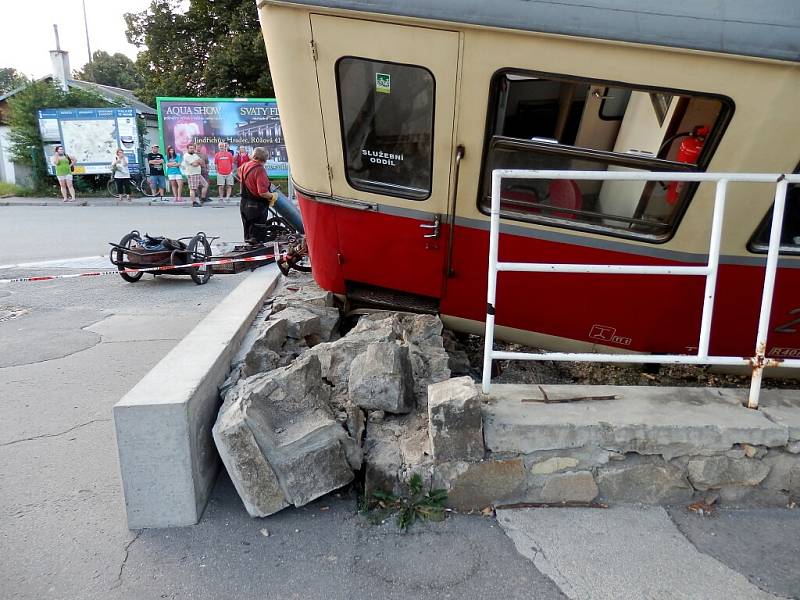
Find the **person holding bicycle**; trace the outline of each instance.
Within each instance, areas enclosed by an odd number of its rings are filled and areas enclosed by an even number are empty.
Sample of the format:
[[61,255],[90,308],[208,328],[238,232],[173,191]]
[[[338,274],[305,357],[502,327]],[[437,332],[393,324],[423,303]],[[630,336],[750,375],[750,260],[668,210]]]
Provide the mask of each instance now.
[[164,156],[160,153],[158,144],[151,145],[151,152],[147,154],[147,160],[149,167],[149,178],[153,196],[157,194],[163,202],[163,197],[166,187],[166,180],[164,171],[165,161]]
[[121,200],[131,201],[130,194],[130,172],[128,164],[128,160],[124,153],[123,149],[119,148],[116,152],[115,156],[111,164],[112,176],[115,182],[117,194]]

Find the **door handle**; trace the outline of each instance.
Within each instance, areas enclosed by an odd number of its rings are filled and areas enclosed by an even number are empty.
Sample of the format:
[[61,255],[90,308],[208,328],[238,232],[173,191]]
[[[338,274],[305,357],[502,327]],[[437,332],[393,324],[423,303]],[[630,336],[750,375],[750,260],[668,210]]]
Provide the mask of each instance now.
[[428,229],[432,232],[422,235],[423,238],[439,238],[440,220],[439,215],[435,215],[433,223],[429,224],[420,224],[419,227],[423,229]]
[[465,154],[465,149],[463,145],[458,145],[456,149],[453,181],[451,190],[449,223],[449,234],[445,272],[446,277],[451,277],[455,274],[452,268],[452,259],[454,239],[456,211],[456,206],[460,169],[460,164]]

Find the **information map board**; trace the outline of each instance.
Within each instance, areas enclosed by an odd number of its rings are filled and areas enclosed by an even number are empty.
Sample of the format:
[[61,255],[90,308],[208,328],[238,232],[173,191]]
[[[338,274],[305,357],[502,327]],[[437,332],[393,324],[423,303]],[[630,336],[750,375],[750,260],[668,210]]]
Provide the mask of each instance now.
[[157,103],[162,154],[171,145],[181,156],[189,143],[196,144],[198,153],[208,157],[210,174],[216,174],[213,158],[218,149],[218,142],[228,142],[230,150],[236,155],[240,146],[244,146],[250,156],[254,147],[263,146],[267,152],[267,171],[271,177],[286,177],[288,173],[288,162],[277,105],[275,99],[189,98],[159,97]]
[[75,158],[76,162],[74,174],[110,174],[112,161],[118,148],[122,148],[127,156],[131,173],[139,172],[139,141],[135,110],[130,108],[71,108],[69,109],[39,109],[37,114],[48,171],[52,176],[56,172],[50,160],[56,146],[61,145],[67,154]]

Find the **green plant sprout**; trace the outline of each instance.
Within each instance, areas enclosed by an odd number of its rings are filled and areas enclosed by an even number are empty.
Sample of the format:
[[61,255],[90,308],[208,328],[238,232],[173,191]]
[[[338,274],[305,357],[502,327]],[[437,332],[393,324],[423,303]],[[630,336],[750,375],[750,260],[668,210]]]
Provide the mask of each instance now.
[[421,476],[416,473],[411,476],[408,484],[410,495],[406,497],[399,497],[390,492],[379,490],[373,491],[366,507],[378,518],[374,521],[380,521],[393,512],[397,511],[397,524],[400,529],[405,531],[418,520],[442,521],[445,516],[445,507],[447,499],[447,492],[443,489],[432,489],[427,492],[423,492],[423,484]]

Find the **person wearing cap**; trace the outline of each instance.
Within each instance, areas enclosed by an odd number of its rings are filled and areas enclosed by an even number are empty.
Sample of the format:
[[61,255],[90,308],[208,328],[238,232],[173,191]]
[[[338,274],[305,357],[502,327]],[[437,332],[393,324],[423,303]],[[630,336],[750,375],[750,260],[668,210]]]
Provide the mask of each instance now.
[[146,158],[149,166],[149,177],[152,190],[163,200],[163,196],[166,189],[166,181],[164,169],[165,163],[164,156],[160,153],[158,144],[151,145],[151,152],[147,154]]

